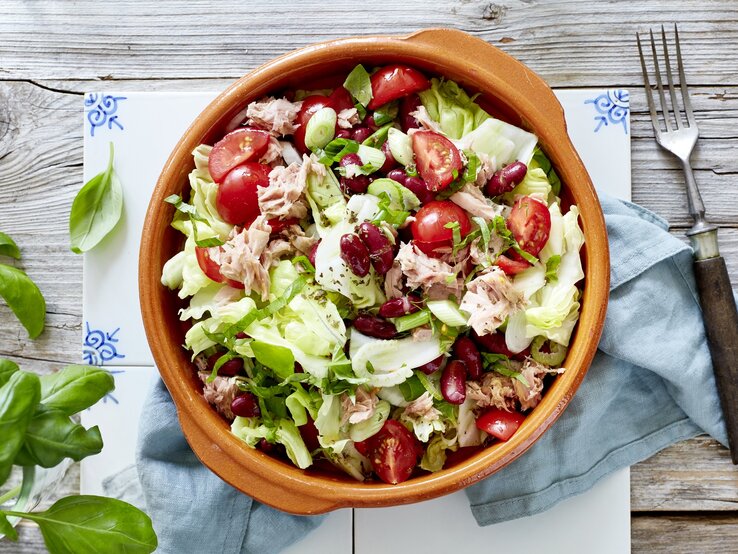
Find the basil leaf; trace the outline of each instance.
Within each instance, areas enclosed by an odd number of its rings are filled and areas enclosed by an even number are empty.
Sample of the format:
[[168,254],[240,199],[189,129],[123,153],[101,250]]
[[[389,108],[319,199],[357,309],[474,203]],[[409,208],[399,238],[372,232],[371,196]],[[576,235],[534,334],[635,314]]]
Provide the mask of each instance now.
[[373,115],[375,124],[380,127],[395,120],[397,118],[399,111],[399,100],[394,100],[376,109]]
[[4,537],[14,542],[18,540],[18,536],[17,532],[7,519],[5,515],[0,511],[0,535],[4,535]]
[[276,375],[282,379],[285,379],[294,373],[294,368],[295,360],[291,350],[282,346],[274,345],[255,340],[251,343],[251,347],[257,360],[265,366],[273,370]]
[[0,358],[0,388],[10,379],[11,375],[19,370],[18,365],[13,362],[9,360]]
[[20,512],[6,512],[7,514],[22,517],[36,522],[41,530],[46,546],[51,554],[96,554],[102,552],[124,552],[128,554],[147,554],[152,552],[159,546],[150,518],[143,512],[131,505],[120,500],[95,496],[76,495],[63,498],[43,512],[24,513]]
[[94,247],[113,230],[120,219],[122,212],[123,200],[122,187],[113,167],[114,148],[111,141],[110,146],[110,155],[107,168],[104,172],[98,174],[85,184],[74,199],[70,215],[69,227],[72,252],[79,254],[89,250]]
[[319,162],[325,165],[329,166],[336,162],[339,162],[345,155],[358,152],[359,148],[359,142],[345,138],[335,138],[325,146],[322,150],[317,153],[319,157]]
[[414,375],[398,385],[398,387],[403,396],[406,401],[413,401],[426,392],[426,389],[416,374],[412,374]]
[[37,408],[27,428],[24,444],[15,458],[14,463],[23,466],[36,465],[47,468],[54,467],[67,457],[77,461],[101,451],[103,444],[100,432],[97,426],[87,430],[82,426],[74,422],[61,410],[47,407],[41,404]]
[[343,84],[344,88],[349,91],[355,100],[365,108],[373,98],[370,76],[363,66],[359,64],[349,73]]
[[20,251],[16,244],[11,237],[4,233],[0,232],[0,255],[8,256],[17,259],[21,259]]
[[16,371],[0,389],[0,484],[5,482],[10,473],[13,462],[24,443],[25,436],[40,398],[40,384],[38,376],[32,373]]
[[111,374],[103,369],[82,365],[71,365],[54,374],[45,375],[40,378],[41,384],[41,400],[46,407],[58,409],[70,416],[92,406],[115,388],[114,380]]
[[30,338],[34,339],[43,332],[46,312],[46,304],[42,294],[34,282],[22,270],[0,263],[0,295],[5,301],[28,332]]

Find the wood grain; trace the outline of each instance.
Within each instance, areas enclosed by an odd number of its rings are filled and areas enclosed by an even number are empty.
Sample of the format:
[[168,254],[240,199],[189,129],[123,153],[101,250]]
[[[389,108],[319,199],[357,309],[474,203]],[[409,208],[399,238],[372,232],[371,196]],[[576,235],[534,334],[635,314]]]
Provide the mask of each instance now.
[[[653,141],[633,36],[658,23],[679,22],[687,76],[701,136],[692,161],[710,219],[721,226],[720,244],[734,291],[738,291],[738,164],[735,153],[738,149],[738,5],[732,0],[713,0],[617,2],[504,0],[496,2],[456,0],[390,2],[381,0],[364,9],[344,0],[326,4],[315,0],[301,3],[299,13],[291,2],[218,2],[218,10],[204,0],[162,2],[125,0],[113,3],[0,0],[0,230],[11,233],[24,252],[19,263],[40,286],[49,304],[45,333],[31,342],[6,306],[0,304],[0,356],[11,357],[26,369],[46,373],[78,359],[82,335],[81,308],[82,260],[68,249],[67,218],[72,199],[82,184],[82,92],[89,90],[221,90],[239,76],[279,54],[316,41],[356,34],[399,34],[430,26],[449,26],[469,31],[521,59],[556,87],[614,87],[631,89],[633,200],[669,219],[674,233],[685,240],[684,231],[690,224],[680,169]],[[708,437],[698,437],[667,449],[632,468],[632,552],[738,552],[738,475],[725,449]],[[0,554],[45,551],[36,525],[22,524],[20,544],[0,540]],[[75,465],[59,494],[78,490],[78,470]]]

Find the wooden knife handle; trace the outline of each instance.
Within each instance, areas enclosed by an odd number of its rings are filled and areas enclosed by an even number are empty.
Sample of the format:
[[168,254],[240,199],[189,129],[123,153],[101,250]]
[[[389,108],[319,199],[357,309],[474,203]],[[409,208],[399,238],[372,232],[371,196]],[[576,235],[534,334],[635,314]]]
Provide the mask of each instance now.
[[738,315],[732,289],[725,262],[721,255],[713,258],[694,261],[695,276],[700,297],[705,329],[713,364],[717,387],[727,429],[729,443],[733,464],[738,464]]

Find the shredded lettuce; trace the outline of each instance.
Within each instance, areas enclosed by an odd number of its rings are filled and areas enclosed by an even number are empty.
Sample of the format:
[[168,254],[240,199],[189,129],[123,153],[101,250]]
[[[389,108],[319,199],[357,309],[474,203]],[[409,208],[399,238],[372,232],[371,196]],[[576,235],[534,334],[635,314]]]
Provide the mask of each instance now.
[[552,188],[544,171],[539,168],[529,168],[523,181],[516,185],[514,189],[505,196],[505,199],[512,202],[516,196],[523,195],[539,195],[545,200],[547,205]]
[[454,143],[457,147],[464,150],[469,149],[478,154],[482,153],[494,160],[497,167],[519,160],[527,164],[529,163],[538,140],[536,135],[500,120],[490,117],[474,130],[466,134]]
[[273,443],[275,439],[275,430],[265,425],[257,418],[246,418],[237,416],[231,425],[231,432],[243,441],[250,447],[255,448],[261,439],[266,439]]
[[161,284],[173,290],[182,286],[183,282],[183,271],[186,260],[186,254],[184,250],[179,252],[165,263],[162,273]]
[[239,300],[243,295],[243,291],[220,283],[211,282],[192,296],[188,307],[180,310],[180,320],[185,321],[189,319],[200,320],[206,313],[213,314],[217,308]]
[[368,419],[358,423],[350,425],[349,430],[349,436],[352,441],[358,442],[363,441],[376,434],[382,427],[389,416],[391,409],[390,403],[384,400],[380,400],[377,404],[373,415]]
[[372,468],[371,463],[368,458],[359,453],[352,442],[347,442],[342,449],[340,453],[336,453],[330,450],[325,451],[328,459],[335,465],[357,480],[362,481],[369,477],[372,472]]
[[433,78],[429,89],[419,92],[419,96],[423,105],[432,119],[438,123],[443,133],[453,139],[458,139],[474,130],[490,117],[480,106],[475,103],[459,85],[452,81]]
[[312,465],[312,457],[305,444],[295,423],[287,418],[284,418],[279,420],[276,432],[276,442],[280,443],[284,445],[289,458],[298,468],[304,469]]
[[315,420],[315,426],[319,433],[318,440],[321,446],[333,453],[340,454],[345,446],[349,441],[348,435],[341,427],[341,403],[339,395],[332,395],[324,394],[322,404]]
[[429,441],[424,454],[419,464],[421,468],[427,471],[433,472],[441,470],[445,463],[447,457],[446,450],[450,450],[454,451],[458,449],[456,433],[455,432],[451,438],[447,438],[444,433],[439,432],[434,434]]

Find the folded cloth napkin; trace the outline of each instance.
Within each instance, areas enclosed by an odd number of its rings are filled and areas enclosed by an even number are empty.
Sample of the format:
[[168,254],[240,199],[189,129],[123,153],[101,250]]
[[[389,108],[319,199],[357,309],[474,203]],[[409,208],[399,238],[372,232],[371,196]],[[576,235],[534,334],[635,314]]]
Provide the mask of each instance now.
[[[577,394],[559,419],[527,453],[501,471],[467,489],[472,511],[481,526],[545,511],[564,498],[586,491],[605,475],[646,458],[673,443],[706,431],[725,445],[727,441],[695,289],[690,248],[667,232],[668,224],[653,213],[633,204],[605,197],[601,198],[611,249],[611,293],[603,335],[595,359]],[[149,397],[141,421],[137,461],[148,510],[159,537],[160,553],[202,552],[255,553],[278,552],[319,524],[321,517],[295,517],[267,507],[235,491],[199,463],[182,436],[168,392],[159,381]]]

